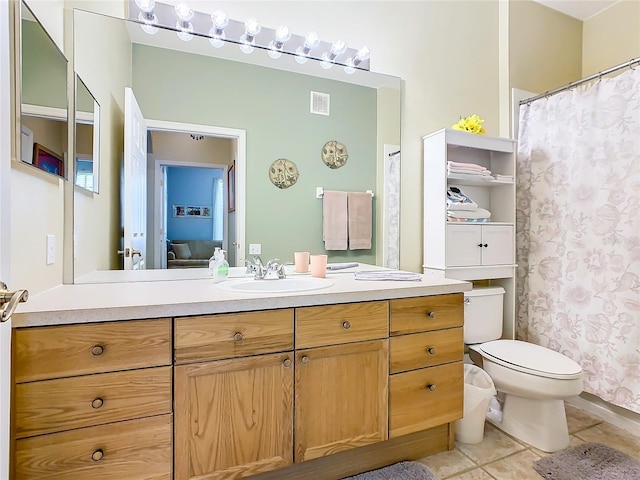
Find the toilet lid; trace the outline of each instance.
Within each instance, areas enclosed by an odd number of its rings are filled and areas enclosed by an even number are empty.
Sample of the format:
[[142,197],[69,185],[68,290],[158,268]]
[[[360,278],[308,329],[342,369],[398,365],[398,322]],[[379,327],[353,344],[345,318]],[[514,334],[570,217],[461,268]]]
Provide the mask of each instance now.
[[523,341],[511,340],[497,340],[484,343],[480,345],[480,350],[494,361],[510,368],[527,373],[550,378],[567,379],[577,378],[583,373],[579,364],[562,354],[541,346]]

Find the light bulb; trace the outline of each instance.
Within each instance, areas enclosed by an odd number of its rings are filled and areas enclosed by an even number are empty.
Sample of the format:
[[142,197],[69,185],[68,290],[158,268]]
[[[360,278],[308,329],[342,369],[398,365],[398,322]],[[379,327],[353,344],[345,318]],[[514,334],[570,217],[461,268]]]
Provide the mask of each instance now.
[[303,46],[297,48],[296,53],[295,60],[300,64],[304,64],[308,61],[308,57],[311,49],[315,47],[319,44],[320,40],[318,34],[312,31],[306,34],[305,37]]
[[261,30],[261,26],[255,18],[249,18],[245,23],[245,32],[240,38],[241,42],[239,46],[242,52],[247,54],[252,53],[254,49],[255,37]]
[[334,42],[331,47],[330,53],[332,54],[334,58],[341,54],[345,52],[347,48],[345,43],[343,41],[339,40],[339,41]]
[[270,42],[268,46],[269,48],[268,54],[271,58],[275,59],[279,58],[282,54],[284,43],[291,38],[291,33],[287,26],[278,26],[275,31],[275,39]]
[[368,47],[364,46],[363,47],[359,49],[356,55],[356,59],[359,59],[359,63],[366,60],[370,58],[371,53]]
[[223,30],[219,35],[213,27],[209,32],[210,37],[209,41],[212,46],[216,48],[220,48],[224,46],[225,42],[226,36],[225,32]]
[[140,12],[138,16],[138,20],[142,22],[141,28],[148,34],[153,34],[157,33],[159,29],[155,26],[159,23],[157,17],[153,12],[143,13],[145,12]]
[[224,29],[229,23],[229,18],[224,11],[219,10],[212,13],[211,16],[212,22],[215,29],[220,30]]
[[181,22],[188,22],[194,17],[194,12],[185,2],[175,5],[175,11],[177,16]]
[[176,24],[176,29],[178,30],[177,35],[180,39],[186,42],[192,40],[193,36],[194,28],[192,22],[182,22],[178,21]]
[[141,11],[145,13],[152,13],[155,7],[155,0],[135,0],[135,2],[138,7]]

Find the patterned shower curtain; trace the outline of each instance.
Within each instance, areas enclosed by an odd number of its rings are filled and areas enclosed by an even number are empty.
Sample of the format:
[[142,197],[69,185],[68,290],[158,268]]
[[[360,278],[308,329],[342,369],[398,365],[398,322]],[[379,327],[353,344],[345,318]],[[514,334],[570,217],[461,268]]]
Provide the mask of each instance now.
[[517,185],[517,325],[518,337],[563,353],[581,365],[584,372],[584,389],[610,403],[640,413],[640,68],[628,70],[613,78],[603,78],[588,86],[567,91],[523,105],[520,110]]

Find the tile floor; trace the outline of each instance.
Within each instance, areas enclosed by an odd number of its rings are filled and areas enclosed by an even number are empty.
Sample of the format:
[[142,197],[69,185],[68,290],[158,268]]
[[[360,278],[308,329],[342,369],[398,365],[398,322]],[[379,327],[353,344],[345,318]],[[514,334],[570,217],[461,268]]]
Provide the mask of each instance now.
[[[541,480],[542,477],[533,470],[532,462],[548,454],[513,438],[487,423],[483,441],[477,444],[467,444],[456,442],[456,449],[427,457],[420,460],[434,472],[440,480],[531,480]],[[589,413],[566,403],[566,410],[571,446],[594,441],[608,445],[640,460],[640,434],[635,436],[627,431],[612,425]]]

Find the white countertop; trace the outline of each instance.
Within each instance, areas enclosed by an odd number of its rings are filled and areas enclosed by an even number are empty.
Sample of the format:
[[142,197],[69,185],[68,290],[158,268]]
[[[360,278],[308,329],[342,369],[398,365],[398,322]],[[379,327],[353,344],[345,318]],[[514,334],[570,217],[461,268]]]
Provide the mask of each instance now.
[[[328,272],[327,277],[334,285],[319,290],[281,293],[252,293],[229,291],[214,282],[209,278],[184,279],[118,283],[120,282],[67,285],[62,285],[30,297],[26,303],[20,305],[12,317],[13,327],[22,327],[123,320],[198,315],[344,303],[454,293],[471,290],[471,283],[432,275],[422,275],[421,281],[366,281],[354,279],[353,270],[373,270],[372,266],[362,266],[344,271]],[[180,279],[182,272],[174,274]]]

